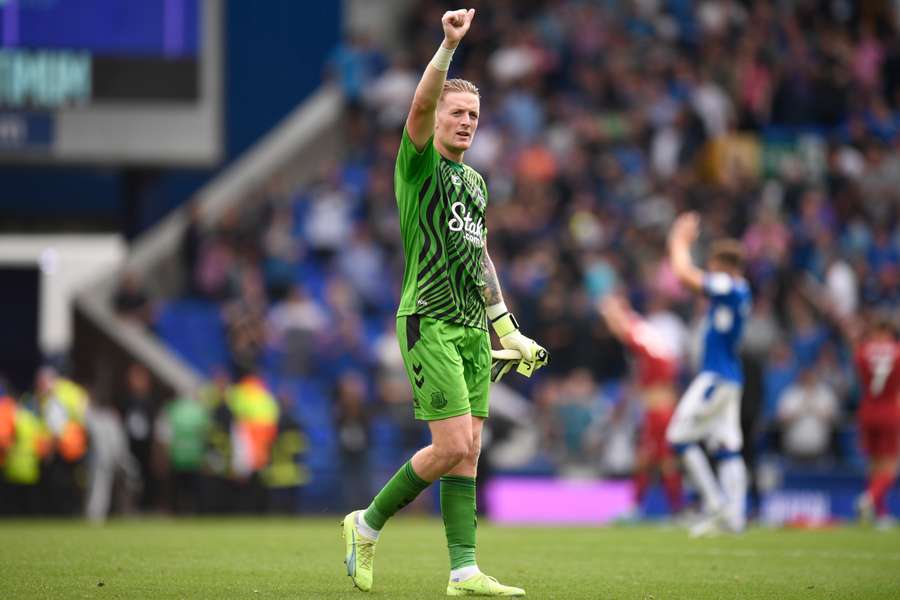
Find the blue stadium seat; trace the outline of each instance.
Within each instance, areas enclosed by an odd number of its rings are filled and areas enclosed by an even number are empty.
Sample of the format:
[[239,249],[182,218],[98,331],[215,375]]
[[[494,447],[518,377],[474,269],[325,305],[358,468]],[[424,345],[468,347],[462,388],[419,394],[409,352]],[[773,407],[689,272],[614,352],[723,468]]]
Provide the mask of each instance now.
[[208,376],[218,367],[226,367],[229,363],[228,347],[225,327],[218,306],[214,303],[197,300],[178,300],[166,303],[162,308],[156,325],[159,335],[173,351],[198,370]]
[[858,426],[854,423],[850,423],[840,428],[837,434],[837,442],[839,446],[840,454],[847,464],[863,472],[867,465],[867,460],[865,456],[862,452]]
[[320,303],[325,304],[325,299],[327,283],[327,279],[326,275],[318,263],[311,259],[301,262],[296,266],[294,274],[294,279],[296,283],[302,285],[313,299]]
[[398,442],[402,434],[390,419],[378,416],[373,419],[370,426],[370,453],[369,457],[372,462],[373,469],[377,471],[388,471],[395,469],[401,459],[399,455],[401,448]]
[[276,390],[276,386],[279,381],[278,372],[279,374],[284,358],[284,351],[279,348],[269,346],[265,346],[257,364],[263,373],[263,377],[272,390]]
[[333,429],[333,402],[329,395],[324,392],[321,383],[314,378],[294,377],[283,377],[278,384],[278,390],[283,390],[292,395],[295,401],[294,408],[294,416],[302,423],[310,428],[319,427]]

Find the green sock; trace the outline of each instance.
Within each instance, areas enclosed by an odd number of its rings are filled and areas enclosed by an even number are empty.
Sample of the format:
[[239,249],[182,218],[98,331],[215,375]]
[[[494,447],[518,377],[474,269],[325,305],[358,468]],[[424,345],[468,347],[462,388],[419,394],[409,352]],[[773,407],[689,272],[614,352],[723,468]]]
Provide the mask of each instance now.
[[430,483],[420,478],[412,468],[411,461],[407,461],[395,474],[375,497],[370,505],[366,510],[364,514],[365,521],[375,530],[380,530],[391,516],[414,500]]
[[476,484],[474,478],[461,476],[446,475],[440,478],[440,503],[450,557],[450,570],[476,565],[475,551],[476,539]]

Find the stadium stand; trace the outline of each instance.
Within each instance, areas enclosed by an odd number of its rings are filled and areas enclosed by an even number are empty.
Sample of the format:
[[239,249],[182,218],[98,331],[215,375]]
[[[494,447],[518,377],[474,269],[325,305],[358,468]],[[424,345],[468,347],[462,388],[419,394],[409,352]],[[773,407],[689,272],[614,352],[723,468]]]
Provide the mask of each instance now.
[[[520,390],[543,399],[545,415],[564,429],[561,440],[546,438],[544,451],[568,461],[599,465],[603,459],[589,443],[589,432],[602,426],[602,404],[616,401],[594,391],[586,405],[578,397],[577,380],[587,369],[594,386],[624,377],[622,354],[599,324],[591,303],[610,289],[623,289],[639,308],[659,304],[693,331],[699,326],[692,306],[675,286],[662,255],[666,229],[674,213],[692,207],[708,215],[708,234],[740,237],[749,255],[752,285],[759,300],[749,328],[748,361],[760,361],[758,395],[745,403],[759,408],[757,454],[780,455],[775,405],[801,369],[812,369],[840,398],[840,424],[827,452],[797,469],[860,465],[852,417],[856,399],[848,346],[833,319],[860,311],[896,308],[898,263],[894,153],[896,84],[890,77],[897,42],[887,30],[876,37],[831,14],[773,13],[760,6],[735,6],[716,14],[695,8],[667,13],[578,4],[548,8],[479,4],[479,43],[466,47],[453,69],[479,84],[486,109],[477,144],[466,159],[487,174],[494,209],[489,218],[492,252],[523,321],[540,324],[537,336],[555,349],[553,370]],[[237,231],[224,221],[203,233],[193,276],[200,279],[223,247],[242,278],[258,278],[266,290],[266,310],[282,300],[284,285],[299,285],[328,317],[313,332],[313,378],[327,389],[344,369],[361,369],[374,381],[373,343],[388,334],[402,264],[389,177],[404,112],[416,80],[411,64],[424,63],[434,32],[424,26],[441,8],[431,3],[411,12],[404,50],[416,59],[395,57],[377,78],[358,81],[337,73],[349,104],[343,158],[321,170],[314,181],[294,187],[270,178],[256,202],[242,204]],[[183,354],[197,369],[208,370],[221,356],[222,321],[214,318],[222,298],[247,300],[238,281],[201,299],[170,299],[164,315],[207,309],[195,352]],[[335,68],[354,73],[374,72],[389,53],[348,38]],[[280,377],[276,347],[258,348],[255,361],[272,381]],[[653,31],[671,36],[665,46],[644,43]],[[783,51],[798,57],[775,68],[770,58]],[[158,330],[170,346],[182,347],[170,327]],[[380,440],[392,437],[386,420],[378,425]],[[285,255],[278,247],[282,233],[293,248]],[[784,36],[763,36],[763,27],[773,27]]]

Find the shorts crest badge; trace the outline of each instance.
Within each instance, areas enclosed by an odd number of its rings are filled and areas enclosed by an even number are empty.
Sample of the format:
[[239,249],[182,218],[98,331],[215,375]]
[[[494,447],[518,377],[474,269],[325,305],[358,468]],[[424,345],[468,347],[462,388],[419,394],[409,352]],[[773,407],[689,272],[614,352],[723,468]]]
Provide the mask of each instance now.
[[444,408],[447,404],[446,397],[442,391],[436,391],[431,394],[431,401],[432,407],[439,410]]

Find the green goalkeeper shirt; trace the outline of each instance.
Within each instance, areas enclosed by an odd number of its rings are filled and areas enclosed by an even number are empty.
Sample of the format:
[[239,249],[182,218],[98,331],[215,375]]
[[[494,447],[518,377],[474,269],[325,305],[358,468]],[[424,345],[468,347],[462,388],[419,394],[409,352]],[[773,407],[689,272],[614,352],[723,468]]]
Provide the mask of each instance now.
[[405,267],[398,316],[417,314],[486,330],[485,304],[482,295],[484,283],[481,263],[486,239],[485,213],[487,202],[487,190],[483,179],[472,167],[443,158],[434,147],[432,137],[421,152],[417,151],[405,128],[396,162],[394,182],[405,255]]

